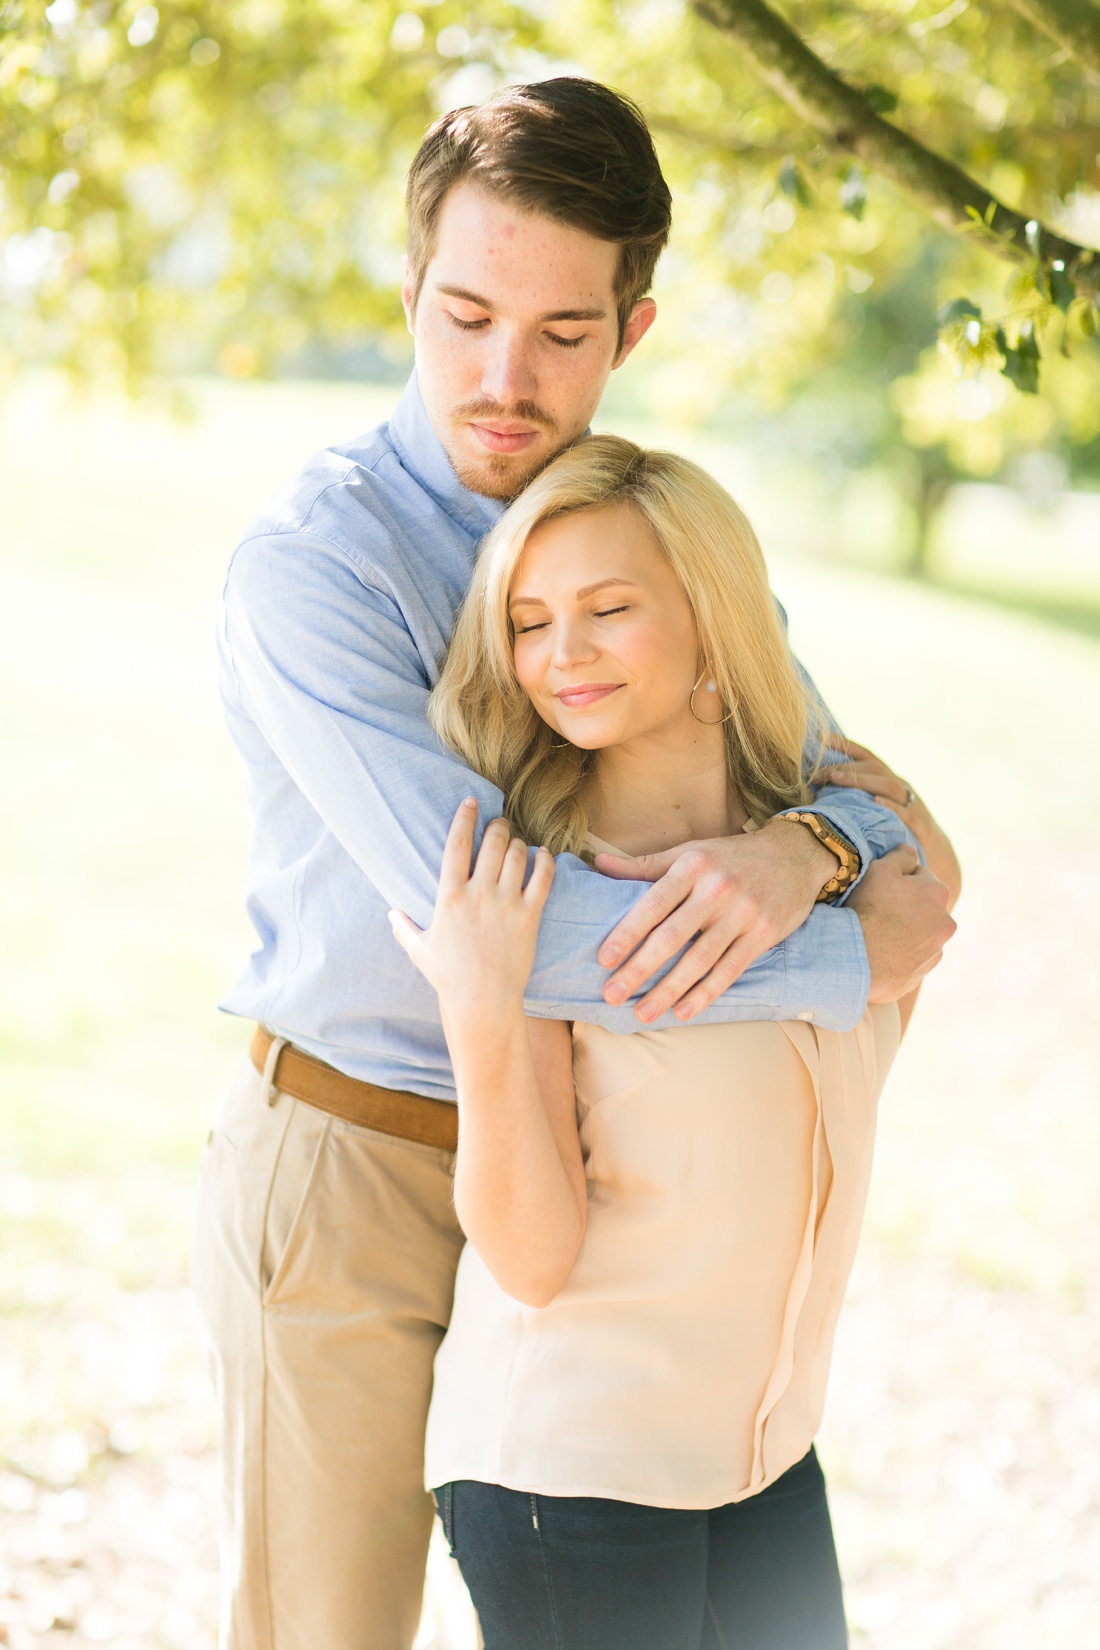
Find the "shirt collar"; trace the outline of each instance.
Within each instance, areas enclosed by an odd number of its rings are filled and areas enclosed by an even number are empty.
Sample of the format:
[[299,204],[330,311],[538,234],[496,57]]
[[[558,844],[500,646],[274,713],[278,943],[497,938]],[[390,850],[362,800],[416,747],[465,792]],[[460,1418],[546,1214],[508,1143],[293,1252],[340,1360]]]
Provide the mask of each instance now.
[[503,512],[504,502],[475,493],[460,481],[430,421],[421,397],[415,368],[388,425],[389,437],[402,466],[418,484],[432,496],[450,518],[478,539],[488,531]]

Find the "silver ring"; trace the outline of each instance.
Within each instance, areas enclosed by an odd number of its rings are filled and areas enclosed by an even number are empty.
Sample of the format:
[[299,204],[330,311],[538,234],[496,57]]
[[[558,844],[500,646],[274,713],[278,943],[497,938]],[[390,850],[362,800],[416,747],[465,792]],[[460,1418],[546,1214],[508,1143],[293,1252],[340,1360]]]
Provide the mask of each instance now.
[[916,800],[916,794],[911,786],[906,786],[906,793],[903,807],[909,807]]

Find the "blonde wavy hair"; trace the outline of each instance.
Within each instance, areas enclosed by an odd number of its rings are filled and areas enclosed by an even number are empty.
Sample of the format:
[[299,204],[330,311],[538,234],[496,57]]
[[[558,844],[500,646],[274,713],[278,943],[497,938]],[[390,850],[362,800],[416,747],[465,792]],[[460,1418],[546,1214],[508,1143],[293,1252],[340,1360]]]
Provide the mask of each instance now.
[[429,719],[445,743],[504,793],[506,816],[515,832],[530,844],[589,857],[583,847],[589,820],[582,793],[598,753],[571,746],[540,718],[515,675],[508,592],[528,538],[539,525],[559,516],[627,504],[647,522],[683,587],[694,616],[703,666],[729,716],[724,728],[730,781],[752,819],[761,825],[777,811],[808,801],[805,767],[817,765],[825,732],[820,708],[810,697],[793,660],[756,535],[736,503],[704,469],[677,455],[642,448],[620,437],[601,435],[583,439],[556,457],[508,508],[485,539],[441,674],[428,702]]

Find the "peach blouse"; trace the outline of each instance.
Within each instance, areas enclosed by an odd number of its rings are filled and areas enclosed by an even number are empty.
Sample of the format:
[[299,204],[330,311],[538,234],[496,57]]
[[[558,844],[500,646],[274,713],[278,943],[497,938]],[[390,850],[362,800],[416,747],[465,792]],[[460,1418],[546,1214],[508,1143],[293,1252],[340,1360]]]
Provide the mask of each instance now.
[[525,1307],[498,1288],[471,1244],[461,1254],[450,1327],[437,1355],[427,1434],[426,1484],[472,1479],[539,1494],[607,1497],[668,1508],[713,1508],[757,1493],[802,1458],[821,1420],[835,1329],[859,1236],[871,1167],[877,1099],[900,1038],[898,1009],[871,1006],[853,1032],[835,1033],[806,1022],[697,1025],[618,1035],[582,1022],[574,1025],[574,1074],[589,1201],[587,1234],[572,1274],[546,1308]]

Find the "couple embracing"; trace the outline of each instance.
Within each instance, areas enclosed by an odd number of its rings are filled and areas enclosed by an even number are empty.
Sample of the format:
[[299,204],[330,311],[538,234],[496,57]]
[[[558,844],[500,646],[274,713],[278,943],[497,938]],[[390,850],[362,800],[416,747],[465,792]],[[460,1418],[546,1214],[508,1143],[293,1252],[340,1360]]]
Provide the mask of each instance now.
[[224,1650],[411,1650],[433,1503],[474,1598],[487,1650],[830,1650],[847,1641],[824,1483],[813,1449],[835,1327],[867,1193],[877,1097],[920,982],[950,936],[958,870],[948,842],[910,788],[872,755],[842,742],[791,652],[752,528],[728,494],[687,460],[587,432],[606,383],[655,320],[649,285],[670,228],[670,199],[642,116],[605,86],[567,77],[509,91],[433,126],[410,169],[406,304],[417,369],[388,425],[318,457],[256,518],[230,563],[220,634],[223,692],[254,819],[248,902],[259,944],[225,1008],[257,1022],[250,1058],[222,1103],[204,1163],[195,1250],[195,1289],[215,1360],[222,1428]]

